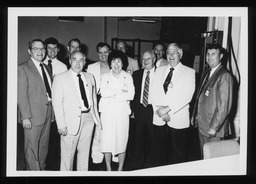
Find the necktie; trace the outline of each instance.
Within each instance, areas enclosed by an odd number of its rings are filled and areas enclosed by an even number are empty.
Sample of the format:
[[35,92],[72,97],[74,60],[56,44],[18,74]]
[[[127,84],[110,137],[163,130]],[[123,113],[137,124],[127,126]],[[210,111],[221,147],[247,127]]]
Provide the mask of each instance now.
[[149,87],[150,78],[149,77],[150,71],[147,71],[147,74],[144,85],[143,98],[143,100],[142,101],[144,106],[147,107],[148,103],[148,99]]
[[163,85],[163,86],[165,93],[167,92],[169,83],[171,82],[173,72],[174,68],[170,68],[170,71],[167,76]]
[[40,65],[42,72],[45,85],[46,89],[47,92],[50,98],[51,98],[51,92],[50,85],[49,85],[47,77],[42,63],[40,63]]
[[49,66],[51,77],[53,73],[52,72],[52,66],[51,62],[52,64],[52,60],[48,60],[48,68]]
[[83,82],[81,78],[81,74],[78,74],[77,76],[79,80],[79,86],[81,95],[84,102],[85,107],[88,108],[88,103],[85,90]]
[[198,112],[198,100],[200,95],[209,79],[210,74],[211,70],[212,69],[210,69],[205,76],[204,79],[203,83],[201,85],[197,94],[197,100],[196,98],[195,108],[193,116],[193,121],[192,123],[195,127],[195,122]]

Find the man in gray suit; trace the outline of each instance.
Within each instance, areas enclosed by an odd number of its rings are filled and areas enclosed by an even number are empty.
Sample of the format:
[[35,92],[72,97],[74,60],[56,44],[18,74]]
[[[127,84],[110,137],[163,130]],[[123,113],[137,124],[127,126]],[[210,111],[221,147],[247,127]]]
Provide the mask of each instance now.
[[48,151],[49,138],[50,128],[50,124],[54,117],[51,102],[51,78],[47,66],[43,64],[43,60],[45,56],[45,49],[44,42],[39,39],[33,39],[29,44],[28,52],[32,58],[24,63],[18,66],[18,121],[23,125],[24,131],[24,148],[27,170],[44,170],[45,166],[45,162]]
[[224,54],[224,50],[221,45],[217,44],[211,44],[207,46],[207,51],[206,60],[209,66],[209,69],[206,69],[203,74],[199,86],[196,97],[196,101],[191,120],[192,124],[199,129],[199,138],[200,144],[201,156],[203,159],[203,145],[208,142],[219,141],[227,136],[229,132],[228,116],[230,112],[232,104],[233,84],[233,80],[231,74],[225,69],[221,63],[221,59],[223,58]]

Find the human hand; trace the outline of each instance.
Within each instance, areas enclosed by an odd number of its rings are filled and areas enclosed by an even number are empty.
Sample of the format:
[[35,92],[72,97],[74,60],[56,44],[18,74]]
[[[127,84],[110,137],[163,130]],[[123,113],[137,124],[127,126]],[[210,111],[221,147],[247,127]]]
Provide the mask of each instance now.
[[217,132],[215,132],[217,131],[213,129],[209,129],[207,133],[207,137],[210,138],[211,138],[215,137]]
[[26,119],[22,120],[23,129],[24,128],[30,130],[32,128],[32,124],[30,120],[31,119]]
[[161,116],[161,119],[166,123],[170,121],[170,117],[169,114],[165,114]]
[[160,117],[166,114],[170,111],[169,106],[155,106],[159,108],[156,110],[156,114]]
[[66,127],[62,129],[58,129],[59,134],[63,136],[66,136],[67,134],[67,127]]

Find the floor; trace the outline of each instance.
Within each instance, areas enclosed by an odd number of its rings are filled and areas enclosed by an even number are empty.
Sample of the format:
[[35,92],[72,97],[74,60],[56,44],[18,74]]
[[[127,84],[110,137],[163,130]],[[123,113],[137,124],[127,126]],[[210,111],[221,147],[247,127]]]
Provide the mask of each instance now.
[[[57,129],[56,123],[52,123],[50,135],[49,148],[48,156],[46,162],[46,168],[44,169],[51,171],[58,171],[60,168],[60,142],[59,144],[60,138]],[[199,148],[199,144],[197,134],[197,130],[192,128],[189,128],[188,139],[188,146],[188,150],[187,161],[199,160],[200,156]],[[18,124],[17,135],[17,170],[24,170],[26,169],[23,149],[24,145],[23,140],[24,140],[23,129],[21,125],[22,124]],[[134,128],[135,128],[133,123],[131,123],[130,126],[129,139],[127,147],[126,155],[126,159],[124,165],[124,171],[129,171],[133,169],[132,164],[133,156],[134,134]],[[101,164],[96,164],[92,163],[92,159],[90,157],[89,166],[89,170],[92,171],[105,171],[106,169],[105,162],[99,163]],[[117,168],[118,164],[113,162],[112,161],[112,166],[113,170],[117,170]],[[74,170],[76,170],[76,166],[74,163]]]

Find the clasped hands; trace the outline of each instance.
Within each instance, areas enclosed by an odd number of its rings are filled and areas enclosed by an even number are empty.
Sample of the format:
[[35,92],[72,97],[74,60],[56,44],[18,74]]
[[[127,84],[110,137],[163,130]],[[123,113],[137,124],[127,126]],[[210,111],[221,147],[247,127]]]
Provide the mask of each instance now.
[[163,121],[167,123],[168,122],[170,121],[170,117],[168,113],[171,109],[170,110],[169,106],[157,106],[159,105],[155,106],[159,109],[156,110],[156,113]]
[[67,134],[67,127],[60,129],[58,129],[58,133],[63,136],[66,136]]

